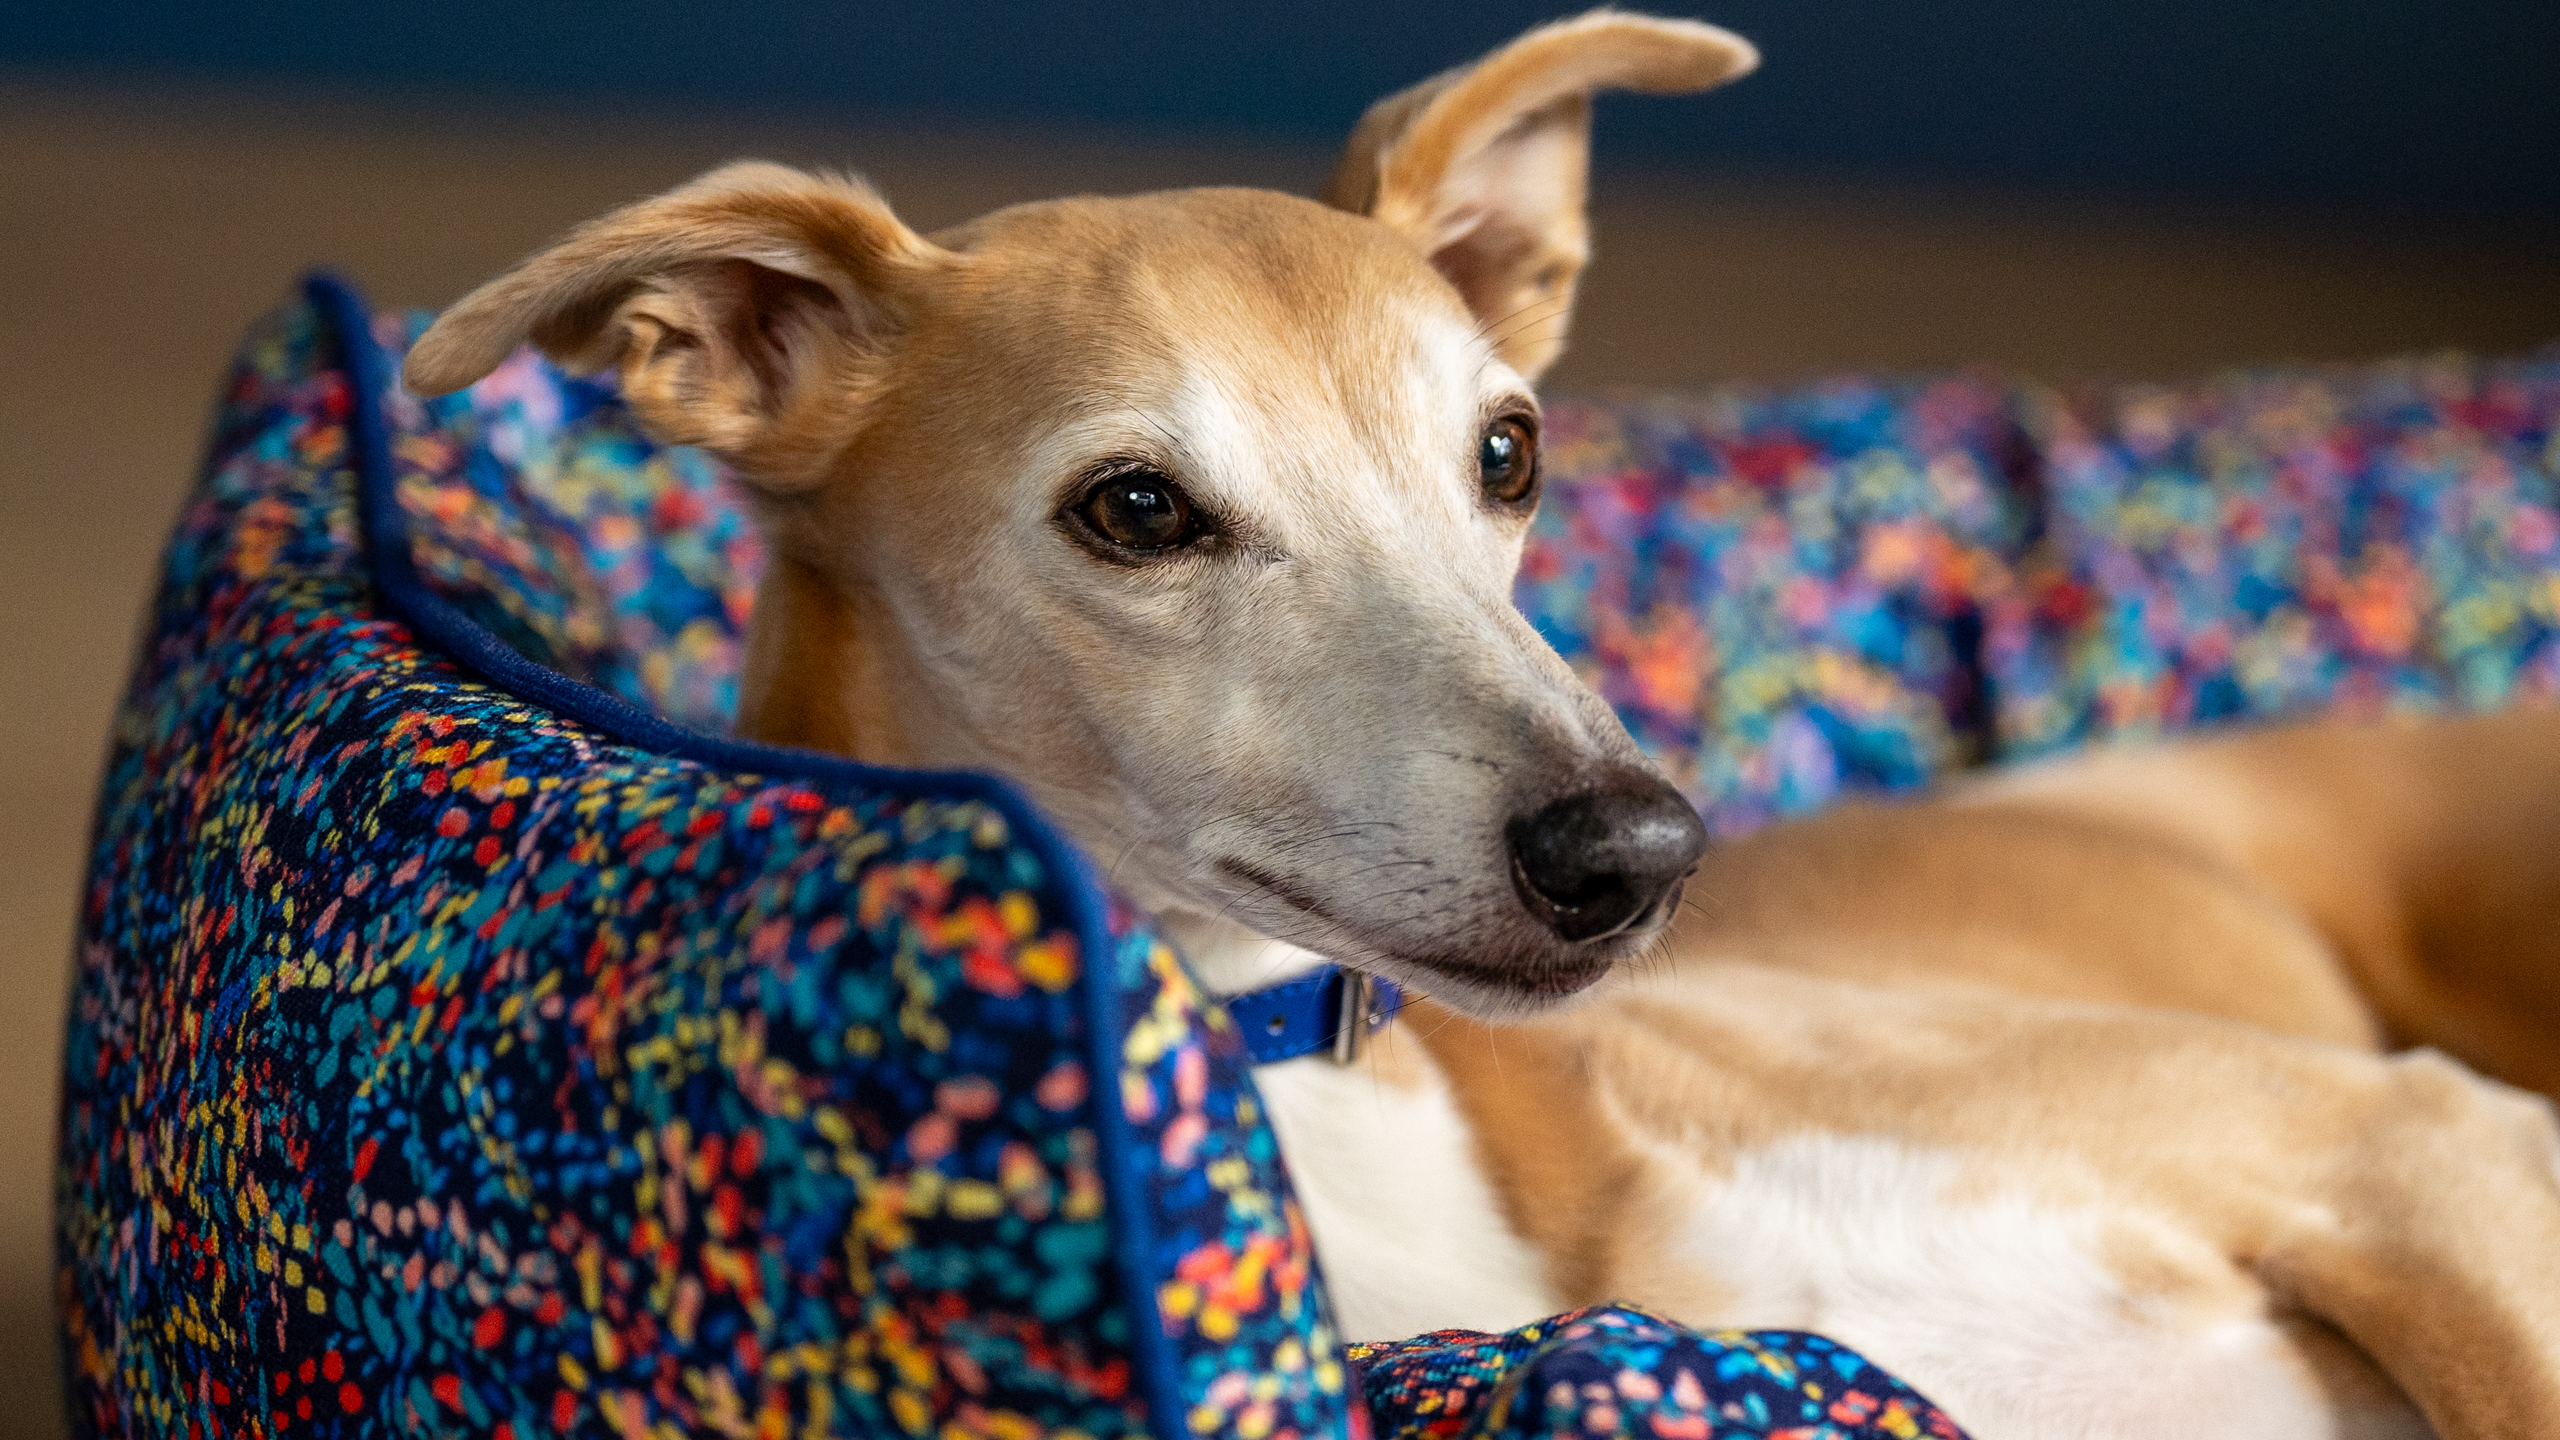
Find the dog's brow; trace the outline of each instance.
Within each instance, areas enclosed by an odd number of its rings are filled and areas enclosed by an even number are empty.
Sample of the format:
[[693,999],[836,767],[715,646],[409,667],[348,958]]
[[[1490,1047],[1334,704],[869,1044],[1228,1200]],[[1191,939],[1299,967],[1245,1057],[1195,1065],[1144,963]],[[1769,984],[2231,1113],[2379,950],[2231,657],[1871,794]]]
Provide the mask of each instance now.
[[1109,397],[1163,439],[1168,447],[1169,452],[1188,455],[1187,449],[1178,438],[1145,412],[1134,402],[1123,396],[1114,394]]

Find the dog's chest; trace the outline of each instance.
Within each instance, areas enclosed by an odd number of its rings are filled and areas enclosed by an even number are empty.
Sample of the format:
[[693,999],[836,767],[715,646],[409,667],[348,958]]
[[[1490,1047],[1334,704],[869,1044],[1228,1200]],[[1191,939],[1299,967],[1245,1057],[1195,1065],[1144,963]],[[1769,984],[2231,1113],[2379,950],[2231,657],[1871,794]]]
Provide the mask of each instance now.
[[1255,1079],[1290,1165],[1293,1186],[1313,1232],[1337,1321],[1347,1339],[1399,1339],[1441,1328],[1507,1329],[1566,1309],[1546,1279],[1540,1257],[1505,1222],[1446,1086],[1426,1067],[1387,1079],[1366,1066],[1344,1066],[1319,1056],[1262,1067]]

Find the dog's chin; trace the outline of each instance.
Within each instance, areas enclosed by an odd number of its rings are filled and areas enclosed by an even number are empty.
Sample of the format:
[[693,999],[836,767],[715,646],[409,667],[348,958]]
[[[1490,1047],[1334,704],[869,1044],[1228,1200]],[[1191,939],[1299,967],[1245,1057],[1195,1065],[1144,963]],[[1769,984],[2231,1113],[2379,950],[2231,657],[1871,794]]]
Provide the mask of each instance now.
[[[1585,940],[1565,940],[1520,908],[1500,907],[1458,928],[1458,936],[1419,937],[1335,911],[1319,897],[1287,879],[1242,861],[1220,858],[1214,868],[1251,884],[1252,892],[1221,902],[1215,913],[1260,936],[1304,947],[1338,964],[1370,972],[1467,1015],[1485,1021],[1524,1020],[1561,1010],[1583,997],[1624,962],[1654,944],[1667,928],[1683,887],[1675,885],[1619,931]],[[1323,926],[1322,933],[1304,940],[1296,935],[1310,918]]]
[[1684,886],[1676,884],[1627,927],[1608,935],[1584,941],[1565,941],[1542,931],[1530,937],[1514,932],[1503,941],[1458,952],[1385,953],[1370,960],[1368,967],[1472,1018],[1489,1021],[1529,1019],[1566,1009],[1587,995],[1624,962],[1652,946],[1667,929]]
[[1530,1019],[1571,1007],[1623,963],[1655,940],[1663,927],[1658,923],[1575,945],[1551,941],[1504,956],[1489,956],[1481,951],[1459,954],[1381,954],[1368,961],[1366,967],[1472,1018],[1489,1021]]

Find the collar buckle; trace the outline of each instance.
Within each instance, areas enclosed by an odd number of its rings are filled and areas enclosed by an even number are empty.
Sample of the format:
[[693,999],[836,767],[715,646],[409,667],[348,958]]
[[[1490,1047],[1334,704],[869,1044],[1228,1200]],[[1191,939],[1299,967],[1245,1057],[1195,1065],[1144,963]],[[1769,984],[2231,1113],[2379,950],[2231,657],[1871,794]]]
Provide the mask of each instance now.
[[1365,971],[1345,970],[1330,1057],[1335,1063],[1346,1065],[1356,1062],[1364,1052],[1368,1035],[1388,1018],[1379,1008],[1377,980]]

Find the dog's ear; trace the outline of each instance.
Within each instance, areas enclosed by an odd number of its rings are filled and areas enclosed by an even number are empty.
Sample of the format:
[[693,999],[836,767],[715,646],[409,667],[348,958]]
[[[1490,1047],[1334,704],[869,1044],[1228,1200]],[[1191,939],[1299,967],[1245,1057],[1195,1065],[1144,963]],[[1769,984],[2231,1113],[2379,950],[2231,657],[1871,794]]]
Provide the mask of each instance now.
[[1497,337],[1497,353],[1525,376],[1536,377],[1561,352],[1577,279],[1588,253],[1585,206],[1592,93],[1612,87],[1665,95],[1703,90],[1754,69],[1758,52],[1742,38],[1707,24],[1600,10],[1533,30],[1472,64],[1450,71],[1373,105],[1360,121],[1324,193],[1326,203],[1380,220],[1420,247]]
[[700,445],[770,492],[785,493],[815,484],[858,425],[865,395],[879,383],[918,282],[961,261],[908,229],[866,184],[748,161],[727,166],[674,191],[592,221],[446,310],[411,349],[403,379],[416,394],[441,395],[478,381],[528,339],[557,362],[583,373],[618,367],[628,402],[644,425],[665,442]]

